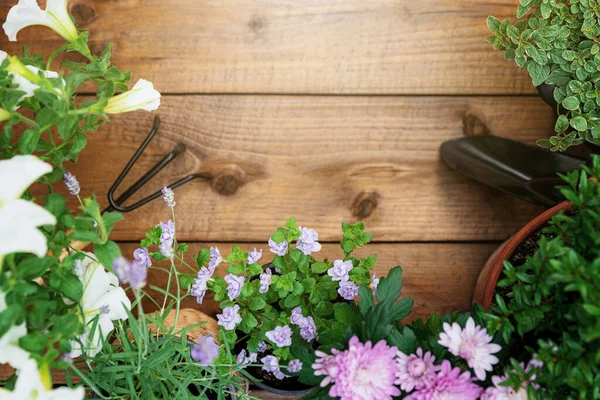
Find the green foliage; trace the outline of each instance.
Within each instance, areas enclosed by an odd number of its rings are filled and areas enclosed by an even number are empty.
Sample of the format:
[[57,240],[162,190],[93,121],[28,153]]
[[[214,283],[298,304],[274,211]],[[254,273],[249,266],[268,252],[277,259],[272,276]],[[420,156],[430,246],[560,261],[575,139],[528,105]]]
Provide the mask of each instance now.
[[[600,260],[600,158],[594,155],[592,167],[570,173],[563,177],[568,184],[560,189],[565,198],[573,202],[573,207],[569,213],[562,212],[553,217],[538,245],[537,251],[521,266],[516,267],[505,261],[503,278],[497,284],[509,293],[496,295],[496,304],[489,314],[482,314],[491,332],[498,332],[511,347],[511,352],[517,363],[531,358],[534,353],[545,364],[536,377],[536,383],[542,386],[543,391],[536,391],[535,398],[552,398],[579,399],[596,398],[600,390],[600,383],[597,378],[600,373]],[[511,383],[517,387],[524,378],[515,367],[515,372],[511,374]]]
[[563,108],[558,110],[560,115],[555,127],[556,134],[550,138],[538,141],[539,145],[555,151],[563,151],[571,146],[580,144],[586,141],[596,144],[600,144],[600,57],[600,19],[599,4],[597,0],[520,0],[517,11],[518,22],[511,24],[508,20],[500,21],[491,15],[487,20],[487,24],[492,34],[485,39],[492,44],[495,50],[503,51],[505,59],[514,60],[519,68],[526,68],[535,86],[544,83],[555,86],[554,98]]

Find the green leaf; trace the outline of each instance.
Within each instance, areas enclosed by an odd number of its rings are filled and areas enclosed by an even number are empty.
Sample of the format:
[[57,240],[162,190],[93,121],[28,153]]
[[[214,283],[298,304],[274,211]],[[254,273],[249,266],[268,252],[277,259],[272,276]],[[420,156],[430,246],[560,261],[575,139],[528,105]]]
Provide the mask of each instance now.
[[316,280],[313,278],[305,278],[301,283],[304,288],[304,292],[307,293],[311,293],[315,288],[316,284]]
[[251,301],[249,305],[249,307],[251,310],[255,310],[255,311],[263,309],[266,305],[266,301],[263,298],[259,297],[254,297]]
[[334,311],[334,304],[328,301],[320,301],[315,308],[315,312],[320,316],[326,316],[331,315]]
[[388,276],[381,279],[377,288],[376,296],[379,303],[386,302],[393,302],[400,297],[403,281],[401,277],[402,275],[402,269],[399,265],[389,271]]
[[496,18],[492,16],[488,16],[486,22],[488,27],[491,32],[495,32],[499,27],[500,25],[500,21]]
[[372,292],[369,287],[365,285],[361,285],[359,288],[359,292],[360,300],[358,303],[358,307],[360,311],[363,316],[367,315],[374,306],[374,301]]
[[36,256],[30,256],[23,261],[19,263],[18,268],[18,274],[21,279],[26,280],[31,280],[40,277],[48,270],[54,265],[56,264],[54,258],[47,256],[43,258],[39,258]]
[[189,289],[194,282],[197,275],[193,274],[181,274],[179,278],[181,288],[185,290],[189,290]]
[[312,264],[311,267],[312,272],[316,274],[320,274],[324,272],[329,268],[329,264],[324,262],[316,262]]
[[272,235],[271,239],[275,242],[279,244],[283,242],[285,239],[285,233],[279,230]]
[[42,352],[46,348],[48,340],[41,332],[34,332],[28,334],[24,336],[19,339],[19,346],[24,350],[29,352],[38,353]]
[[414,305],[414,300],[410,297],[405,297],[392,306],[389,317],[391,321],[398,321],[406,317],[410,314],[412,310],[412,306]]
[[53,271],[50,275],[49,286],[58,291],[73,301],[77,302],[81,299],[83,292],[83,288],[81,283],[77,276],[69,271],[61,270]]
[[112,264],[115,259],[122,256],[119,246],[113,241],[108,241],[103,244],[94,244],[94,252],[96,256],[100,262],[107,270],[112,271]]
[[565,108],[572,111],[577,110],[579,107],[580,102],[578,98],[574,96],[569,96],[563,100],[562,105]]
[[562,115],[560,115],[557,120],[555,126],[555,132],[560,133],[561,133],[567,130],[569,126],[569,120],[566,116]]
[[389,335],[387,339],[387,344],[398,347],[398,350],[406,354],[410,354],[415,352],[417,348],[418,344],[417,338],[412,330],[408,327],[404,327],[401,334],[397,329],[392,330]]
[[31,129],[23,132],[20,138],[18,144],[19,153],[23,155],[31,154],[36,148],[40,137],[40,132],[36,130]]
[[357,322],[359,317],[357,313],[357,309],[352,305],[345,303],[335,303],[333,309],[334,307],[334,316],[335,320],[341,323],[345,326],[350,326]]
[[580,116],[578,116],[570,120],[570,125],[575,129],[578,131],[583,131],[587,130],[588,125],[586,119]]
[[286,297],[284,301],[284,306],[289,309],[289,308],[293,308],[299,305],[300,303],[300,297],[294,294],[291,294]]
[[68,314],[64,315],[54,316],[54,325],[53,334],[54,334],[66,337],[72,337],[74,333],[78,330],[80,323],[78,316],[74,314]]
[[196,261],[198,266],[200,267],[207,266],[210,258],[210,250],[205,248],[202,248],[198,254]]

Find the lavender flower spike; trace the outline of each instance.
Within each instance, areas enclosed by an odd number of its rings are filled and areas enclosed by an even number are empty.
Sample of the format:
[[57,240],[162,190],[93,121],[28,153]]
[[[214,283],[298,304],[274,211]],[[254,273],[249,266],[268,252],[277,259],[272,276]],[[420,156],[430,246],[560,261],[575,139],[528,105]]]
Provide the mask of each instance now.
[[165,186],[162,190],[163,198],[165,202],[169,207],[173,208],[176,204],[174,200],[174,195],[173,191],[169,188]]
[[196,361],[205,366],[210,365],[217,357],[220,349],[219,345],[215,343],[215,337],[211,334],[207,334],[204,336],[200,337],[197,344],[195,344],[190,354],[191,358]]
[[218,314],[217,317],[218,321],[217,325],[222,326],[226,330],[234,330],[237,325],[243,321],[239,313],[240,306],[237,304],[231,307],[225,307],[222,314]]
[[359,288],[358,287],[354,282],[350,281],[344,281],[340,282],[340,287],[338,290],[339,295],[346,300],[351,301],[358,295]]
[[80,192],[80,187],[79,183],[76,178],[77,177],[73,175],[69,172],[68,172],[63,175],[63,179],[66,186],[68,190],[71,195],[78,195]]
[[292,345],[292,332],[291,328],[287,325],[282,327],[277,325],[274,330],[266,332],[265,336],[278,347],[286,347]]
[[228,296],[230,300],[233,300],[239,296],[245,281],[245,277],[241,276],[237,276],[232,274],[228,274],[224,279],[228,284],[227,291],[228,289]]
[[270,238],[268,242],[268,243],[270,247],[270,251],[280,256],[284,256],[287,252],[288,248],[288,243],[285,239],[282,243],[277,243]]
[[267,293],[269,289],[270,283],[271,285],[272,273],[271,271],[268,267],[265,272],[260,274],[260,285],[259,292],[262,293]]

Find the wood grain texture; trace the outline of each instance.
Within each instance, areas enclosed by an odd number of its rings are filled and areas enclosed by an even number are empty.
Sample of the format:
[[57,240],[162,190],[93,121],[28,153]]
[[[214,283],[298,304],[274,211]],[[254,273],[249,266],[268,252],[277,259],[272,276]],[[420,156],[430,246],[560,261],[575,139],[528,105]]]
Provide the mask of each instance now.
[[[190,173],[209,172],[218,177],[214,183],[195,181],[175,190],[181,240],[222,241],[264,241],[290,216],[296,216],[300,225],[316,228],[322,241],[339,241],[341,222],[364,220],[377,241],[435,241],[504,240],[539,212],[539,208],[479,184],[449,169],[439,160],[439,146],[444,140],[485,132],[531,142],[552,132],[552,111],[538,98],[441,97],[212,96],[165,96],[159,113],[163,121],[159,133],[138,162],[117,195],[179,143],[187,145],[187,151],[166,168],[131,201],[136,200]],[[88,147],[81,153],[79,164],[68,167],[79,179],[84,197],[95,193],[102,204],[107,205],[106,192],[151,128],[154,113],[136,112],[117,116],[95,133],[90,133]],[[113,238],[120,240],[139,240],[150,227],[171,217],[169,209],[159,199],[135,211],[127,213],[125,221],[117,224]]]
[[[114,43],[114,62],[120,69],[133,71],[133,76],[151,80],[162,93],[278,93],[415,94],[512,94],[535,93],[530,78],[511,61],[507,61],[483,39],[489,34],[485,21],[488,15],[515,20],[517,0],[369,0],[143,0],[72,0],[68,6],[82,29],[90,30],[92,51],[98,55],[109,41]],[[8,43],[3,34],[0,46],[10,53],[16,53],[24,43],[34,51],[49,54],[60,46],[60,37],[42,27],[32,27],[19,32],[19,43]],[[13,0],[0,3],[0,20],[4,20]]]

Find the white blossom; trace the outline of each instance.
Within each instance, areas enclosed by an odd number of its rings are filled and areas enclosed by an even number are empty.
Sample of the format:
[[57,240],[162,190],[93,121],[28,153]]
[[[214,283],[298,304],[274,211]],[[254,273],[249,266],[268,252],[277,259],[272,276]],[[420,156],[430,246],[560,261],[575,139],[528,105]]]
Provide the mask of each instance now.
[[3,28],[10,41],[17,41],[17,32],[26,27],[36,25],[42,25],[52,29],[66,40],[70,42],[75,42],[78,37],[77,30],[67,10],[67,0],[46,0],[46,9],[42,10],[39,6],[37,0],[19,0],[18,4],[12,7],[8,13]]
[[107,104],[104,109],[104,112],[108,114],[114,114],[127,112],[142,109],[146,111],[155,111],[160,105],[160,101],[161,95],[153,86],[151,82],[140,78],[137,83],[127,92],[117,95],[109,99]]
[[0,364],[7,363],[16,369],[22,368],[27,362],[29,360],[30,354],[24,350],[19,345],[19,339],[28,333],[24,322],[23,324],[16,326],[12,326],[0,339]]

